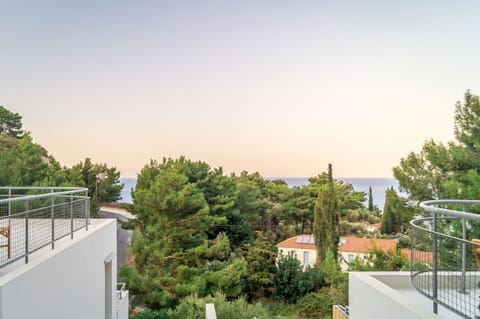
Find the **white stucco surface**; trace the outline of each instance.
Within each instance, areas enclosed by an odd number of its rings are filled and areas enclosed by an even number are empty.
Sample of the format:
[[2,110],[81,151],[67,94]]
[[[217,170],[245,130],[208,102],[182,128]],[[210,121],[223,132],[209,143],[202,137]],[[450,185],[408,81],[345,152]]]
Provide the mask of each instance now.
[[378,318],[401,319],[455,319],[460,317],[441,306],[438,307],[438,315],[434,314],[431,300],[418,292],[410,285],[410,272],[349,272],[349,301],[350,319],[363,319]]
[[[21,260],[0,269],[0,319],[28,319],[33,318],[66,319],[105,318],[105,260],[116,253],[116,220],[100,220],[92,219],[88,231],[82,230],[75,232],[73,241],[69,236],[56,242],[54,251],[46,247],[30,255],[28,265]],[[111,318],[116,318],[116,258],[112,258],[111,284],[112,308]]]

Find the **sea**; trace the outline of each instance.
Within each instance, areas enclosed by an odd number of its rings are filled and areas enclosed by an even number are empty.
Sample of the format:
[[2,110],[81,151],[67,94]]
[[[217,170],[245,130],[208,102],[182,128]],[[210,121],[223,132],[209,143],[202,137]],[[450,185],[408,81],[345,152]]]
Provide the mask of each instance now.
[[[348,177],[344,178],[336,178],[346,183],[350,183],[356,191],[362,191],[367,194],[365,204],[366,206],[368,203],[368,191],[370,186],[372,189],[372,195],[374,204],[380,209],[383,210],[385,199],[385,193],[388,188],[393,187],[401,197],[407,195],[399,191],[399,185],[397,180],[393,178],[353,178]],[[132,203],[131,190],[135,188],[136,184],[136,178],[120,178],[120,182],[124,184],[124,187],[121,194],[122,199],[119,202]],[[308,184],[308,177],[267,177],[268,180],[276,180],[280,179],[285,181],[288,185],[290,187],[300,186]]]

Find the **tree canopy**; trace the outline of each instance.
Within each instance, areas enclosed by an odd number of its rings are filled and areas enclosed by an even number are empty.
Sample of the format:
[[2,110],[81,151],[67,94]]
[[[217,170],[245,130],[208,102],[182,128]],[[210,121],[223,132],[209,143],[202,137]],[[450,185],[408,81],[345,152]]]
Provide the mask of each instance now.
[[430,140],[424,143],[421,151],[417,153],[411,152],[406,157],[401,159],[400,164],[393,169],[394,176],[399,182],[401,190],[406,191],[412,200],[423,200],[447,198],[466,199],[480,199],[480,193],[480,101],[479,97],[467,91],[464,96],[464,102],[456,102],[455,109],[454,124],[455,140],[446,144]]
[[16,138],[20,138],[25,133],[22,129],[22,116],[7,109],[3,106],[0,105],[0,135],[5,135]]
[[0,106],[0,161],[0,186],[47,186],[84,187],[88,188],[88,195],[92,200],[92,213],[96,213],[101,204],[107,202],[113,202],[119,199],[123,185],[119,182],[120,174],[115,167],[109,167],[105,164],[94,163],[88,158],[70,168],[63,166],[41,145],[34,142],[30,134],[24,134],[21,130],[21,116]]
[[[235,189],[230,189],[231,193],[223,193],[222,185],[229,185],[221,176],[221,170],[212,170],[205,162],[192,162],[182,157],[178,160],[164,159],[162,163],[152,162],[142,169],[138,177],[136,189],[132,194],[136,219],[136,231],[132,244],[132,249],[135,255],[135,268],[124,267],[121,273],[129,282],[133,281],[133,290],[142,296],[142,300],[154,309],[166,306],[187,295],[194,294],[204,296],[220,289],[229,297],[236,297],[242,293],[242,282],[247,270],[247,263],[244,258],[234,258],[229,237],[217,227],[227,225],[230,216],[236,214],[234,206],[230,201],[236,197]],[[233,239],[238,240],[237,231],[231,233]],[[242,227],[241,223],[233,226]]]

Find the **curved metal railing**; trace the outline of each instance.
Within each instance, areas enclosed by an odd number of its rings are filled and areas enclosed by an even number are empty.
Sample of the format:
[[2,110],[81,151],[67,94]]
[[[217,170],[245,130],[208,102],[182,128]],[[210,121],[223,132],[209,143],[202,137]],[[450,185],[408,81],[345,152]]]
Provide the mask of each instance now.
[[[476,214],[475,211],[480,212],[480,201],[470,200],[437,200],[422,202],[419,206],[429,214],[411,221],[411,235],[412,239],[411,260],[411,283],[418,291],[433,300],[433,312],[438,314],[438,305],[441,305],[453,312],[465,318],[476,318],[480,316],[479,304],[480,300],[480,291],[479,287],[480,277],[480,214]],[[478,243],[474,242],[479,239]]]

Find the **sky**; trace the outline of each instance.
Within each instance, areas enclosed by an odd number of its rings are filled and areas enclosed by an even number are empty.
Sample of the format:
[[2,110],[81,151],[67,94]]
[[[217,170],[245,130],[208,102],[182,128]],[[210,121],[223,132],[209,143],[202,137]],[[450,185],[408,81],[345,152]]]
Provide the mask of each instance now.
[[469,88],[473,94],[480,94],[479,1],[291,1],[276,0],[208,1],[158,0],[10,1],[0,0],[0,105],[23,116],[24,128],[63,165],[71,166],[89,157],[95,162],[115,166],[124,177],[134,177],[152,159],[185,157],[206,162],[213,167],[223,167],[225,172],[257,171],[265,177],[313,176],[326,170],[329,162],[333,164],[334,175],[341,177],[391,177],[393,168],[412,151],[418,152],[427,139],[445,142],[452,140],[455,104]]

